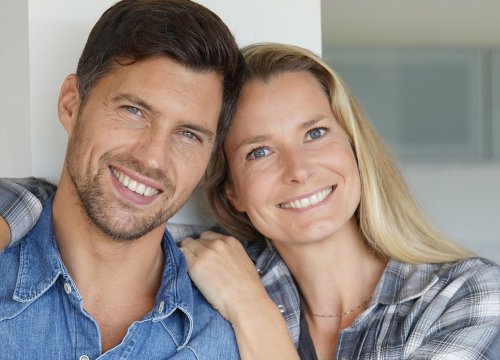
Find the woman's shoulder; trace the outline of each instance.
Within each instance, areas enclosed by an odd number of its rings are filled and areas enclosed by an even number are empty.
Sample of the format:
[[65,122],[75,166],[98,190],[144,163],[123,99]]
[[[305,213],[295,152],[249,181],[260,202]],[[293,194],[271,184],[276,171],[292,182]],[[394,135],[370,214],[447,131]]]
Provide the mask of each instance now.
[[391,304],[400,303],[424,296],[428,302],[435,298],[445,297],[450,298],[456,296],[460,297],[473,296],[479,294],[486,294],[500,296],[500,267],[490,260],[475,257],[448,263],[425,263],[413,264],[394,260],[390,261],[375,291],[374,298],[379,298],[382,303]]
[[456,292],[455,296],[477,296],[481,294],[484,296],[500,298],[500,266],[490,260],[483,258],[467,258],[457,262],[444,264],[442,265],[436,275],[438,276],[442,286],[446,286],[446,291],[456,288]]
[[484,359],[497,358],[500,341],[500,267],[492,261],[482,258],[468,258],[452,263],[424,263],[420,264],[396,263],[392,264],[394,269],[399,269],[404,276],[399,277],[402,282],[397,303],[386,304],[399,307],[395,321],[412,325],[407,327],[411,331],[396,334],[396,337],[406,339],[403,352],[411,355],[412,359],[428,358],[431,353],[433,358],[444,358],[453,357],[471,359],[482,353]]
[[428,283],[425,290],[421,293],[427,300],[448,299],[447,306],[452,306],[459,303],[465,304],[470,302],[478,304],[484,301],[493,301],[500,306],[500,266],[488,259],[477,257],[470,257],[456,262],[436,264],[420,264],[420,267],[426,267],[428,271]]
[[497,286],[500,284],[500,266],[488,259],[477,257],[472,257],[470,258],[466,258],[456,262],[450,263],[438,264],[438,270],[436,274],[439,278],[450,281],[455,281],[460,278],[465,280],[470,279],[481,279],[486,284],[490,283]]

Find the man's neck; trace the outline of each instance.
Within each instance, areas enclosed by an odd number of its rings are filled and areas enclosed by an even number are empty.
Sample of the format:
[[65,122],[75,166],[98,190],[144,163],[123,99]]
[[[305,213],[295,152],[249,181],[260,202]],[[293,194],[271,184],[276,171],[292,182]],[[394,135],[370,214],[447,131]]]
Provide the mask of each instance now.
[[85,217],[72,184],[62,180],[53,203],[52,215],[56,240],[62,260],[83,298],[83,307],[97,322],[101,331],[103,352],[117,345],[123,338],[132,322],[141,320],[152,309],[161,281],[165,260],[161,245],[164,229],[161,227],[136,240],[128,241],[119,241],[106,236]]

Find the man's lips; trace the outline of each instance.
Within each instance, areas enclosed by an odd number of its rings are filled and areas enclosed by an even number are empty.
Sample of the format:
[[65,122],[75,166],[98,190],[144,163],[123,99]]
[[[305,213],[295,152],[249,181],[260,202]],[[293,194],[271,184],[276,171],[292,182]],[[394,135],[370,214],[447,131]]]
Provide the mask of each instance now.
[[293,199],[284,203],[279,204],[278,207],[285,209],[297,209],[306,208],[312,206],[321,202],[328,197],[329,197],[336,187],[336,184],[334,186],[321,190],[309,195],[309,194]]
[[133,177],[126,174],[122,171],[118,170],[110,165],[110,169],[116,179],[124,186],[130,190],[138,194],[146,197],[150,197],[155,195],[161,192],[157,187],[151,186],[152,184],[148,181],[139,180],[136,176]]

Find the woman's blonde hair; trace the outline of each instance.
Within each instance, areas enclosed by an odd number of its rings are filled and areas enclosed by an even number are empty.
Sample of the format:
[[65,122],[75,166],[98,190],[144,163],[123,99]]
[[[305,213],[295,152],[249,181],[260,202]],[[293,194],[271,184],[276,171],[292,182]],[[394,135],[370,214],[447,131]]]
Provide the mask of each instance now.
[[[347,134],[357,160],[362,187],[360,203],[355,215],[360,231],[369,247],[381,256],[411,263],[442,262],[457,261],[475,254],[450,240],[432,226],[423,214],[421,209],[413,197],[397,166],[386,151],[384,143],[364,113],[357,101],[337,74],[324,60],[307,50],[299,47],[283,44],[265,43],[247,46],[242,51],[246,61],[245,83],[256,81],[266,82],[278,75],[289,72],[307,71],[317,79],[324,89],[330,101],[334,116]],[[207,170],[205,186],[207,199],[215,216],[226,229],[236,236],[251,240],[262,240],[266,238],[252,224],[246,213],[238,212],[231,204],[226,193],[227,187],[232,185],[228,163],[222,145],[216,149]]]

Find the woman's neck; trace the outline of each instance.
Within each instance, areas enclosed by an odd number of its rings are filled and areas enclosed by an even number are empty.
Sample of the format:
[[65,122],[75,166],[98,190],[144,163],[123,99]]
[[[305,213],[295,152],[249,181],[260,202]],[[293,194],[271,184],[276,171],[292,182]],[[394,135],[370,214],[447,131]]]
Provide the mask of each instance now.
[[[275,241],[275,246],[290,270],[296,282],[304,302],[305,307],[311,314],[326,315],[336,315],[352,310],[368,300],[373,292],[383,272],[387,263],[366,246],[353,218],[342,230],[323,240],[312,243],[299,245]],[[352,320],[357,316],[353,313]]]

